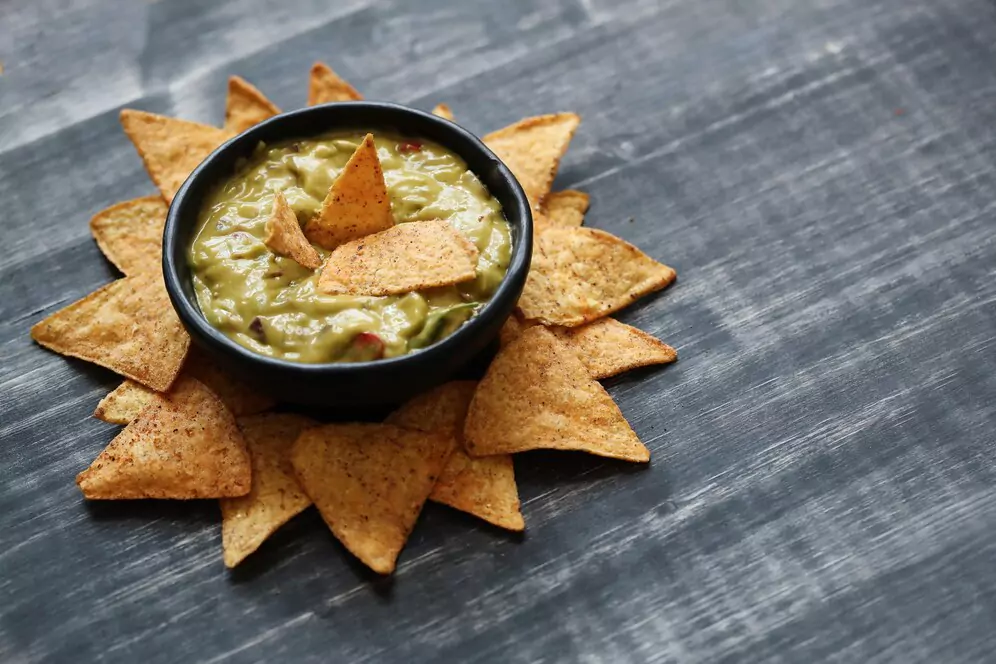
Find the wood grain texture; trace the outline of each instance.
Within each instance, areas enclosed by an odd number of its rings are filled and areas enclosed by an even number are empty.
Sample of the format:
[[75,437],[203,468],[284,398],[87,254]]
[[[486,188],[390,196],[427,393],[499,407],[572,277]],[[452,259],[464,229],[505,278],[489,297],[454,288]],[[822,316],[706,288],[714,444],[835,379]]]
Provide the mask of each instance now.
[[[0,660],[16,662],[332,661],[969,662],[991,660],[996,644],[996,221],[996,10],[989,0],[571,0],[334,2],[48,0],[0,3],[0,200],[4,202],[0,286]],[[29,341],[28,326],[115,276],[88,235],[88,217],[114,202],[155,192],[115,117],[123,105],[221,124],[227,75],[242,74],[284,109],[304,105],[308,66],[322,58],[369,97],[429,107],[445,101],[468,128],[481,134],[529,114],[573,109],[585,118],[556,183],[591,193],[587,224],[616,233],[679,270],[679,283],[619,316],[677,347],[679,363],[606,381],[610,391],[655,456],[647,470],[592,458],[533,452],[515,460],[528,532],[519,540],[439,505],[428,505],[391,581],[377,580],[354,564],[311,510],[300,516],[233,574],[221,564],[219,511],[214,503],[85,505],[72,482],[118,429],[88,417],[97,401],[119,381],[107,372],[45,352]]]

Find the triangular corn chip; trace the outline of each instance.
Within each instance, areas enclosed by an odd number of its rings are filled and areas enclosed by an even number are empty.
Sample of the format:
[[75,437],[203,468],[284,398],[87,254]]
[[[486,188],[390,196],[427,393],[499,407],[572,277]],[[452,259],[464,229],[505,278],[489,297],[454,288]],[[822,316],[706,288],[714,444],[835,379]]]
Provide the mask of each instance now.
[[388,230],[338,246],[330,255],[319,278],[318,289],[323,293],[377,296],[401,293],[464,282],[475,278],[478,252],[475,246],[444,219],[403,223]]
[[584,220],[584,216],[589,206],[590,199],[588,194],[574,190],[564,190],[550,193],[543,201],[543,210],[549,223],[556,226],[571,227],[581,226]]
[[132,275],[142,271],[162,269],[161,253],[164,223],[168,209],[160,196],[151,196],[118,203],[96,214],[90,221],[91,232],[98,246],[107,258],[125,275]]
[[513,453],[536,449],[575,450],[602,456],[637,462],[649,462],[649,450],[642,444],[604,388],[590,376],[581,361],[552,333],[540,325],[525,330],[498,354],[480,383],[469,408],[464,433],[465,448],[473,456]]
[[442,103],[435,106],[432,111],[432,114],[439,116],[450,121],[454,121],[454,116],[449,106],[443,103]]
[[31,336],[40,344],[56,352],[98,364],[158,391],[164,391],[170,387],[179,372],[191,341],[171,305],[160,272],[148,271],[112,282],[81,300],[53,314],[32,327]]
[[346,81],[341,78],[329,67],[323,63],[317,62],[312,65],[310,75],[308,101],[309,106],[333,102],[356,101],[363,99],[362,95]]
[[[192,346],[182,369],[178,382],[185,376],[195,378],[210,389],[236,417],[252,415],[268,410],[274,406],[274,400],[253,390],[242,381],[232,376]],[[94,417],[110,423],[121,424],[129,424],[144,407],[154,400],[163,398],[165,394],[142,386],[130,380],[126,380],[100,401],[94,413]]]
[[630,244],[606,232],[597,229],[550,227],[538,235],[527,280],[519,301],[519,308],[526,319],[535,319],[547,325],[577,326],[609,314],[623,308],[642,296],[667,286],[676,278],[673,269],[652,259]]
[[120,114],[120,120],[125,132],[134,145],[149,175],[167,202],[171,202],[173,197],[193,170],[212,152],[223,143],[235,135],[231,132],[203,124],[125,108]]
[[531,324],[520,319],[517,315],[513,313],[506,320],[499,332],[499,339],[500,347],[504,348],[506,346],[520,334],[523,329]]
[[167,399],[152,403],[105,448],[88,469],[78,474],[76,482],[87,499],[136,499],[140,498],[181,499],[216,498],[244,495],[250,491],[251,467],[245,443],[233,417],[218,398],[195,379],[183,379]]
[[[470,458],[459,444],[453,451],[433,489],[429,499],[477,516],[497,526],[519,532],[524,529],[511,455]],[[460,441],[468,406],[478,383],[474,381],[452,381],[415,397],[388,416],[386,423],[423,431],[445,433]]]
[[250,492],[242,497],[221,499],[220,504],[223,519],[222,538],[225,565],[231,569],[257,549],[274,532],[312,503],[299,485],[290,462],[290,450],[301,431],[318,425],[315,421],[300,415],[282,413],[258,415],[237,420],[246,442],[252,465],[252,484]]
[[610,318],[603,318],[579,327],[552,329],[579,358],[594,379],[602,379],[640,367],[674,362],[678,355],[673,348],[643,331]]
[[274,200],[271,215],[265,225],[266,235],[263,242],[276,254],[288,257],[305,267],[311,269],[318,269],[321,265],[321,257],[305,236],[294,212],[281,192],[277,191],[274,196]]
[[245,80],[238,76],[230,76],[226,104],[225,130],[235,133],[240,133],[263,121],[280,113],[280,109],[255,87]]
[[538,210],[543,199],[549,192],[558,169],[560,160],[567,148],[580,122],[580,117],[572,112],[531,117],[484,136],[483,141],[510,169],[524,190],[534,210]]
[[372,134],[367,134],[330,188],[319,214],[309,220],[305,228],[305,233],[309,240],[327,249],[333,249],[339,245],[393,227],[394,223],[384,177]]
[[455,443],[450,436],[411,430],[385,424],[331,424],[304,431],[292,448],[291,459],[298,479],[332,531],[345,547],[365,564],[378,573],[387,574],[393,571],[398,557]]

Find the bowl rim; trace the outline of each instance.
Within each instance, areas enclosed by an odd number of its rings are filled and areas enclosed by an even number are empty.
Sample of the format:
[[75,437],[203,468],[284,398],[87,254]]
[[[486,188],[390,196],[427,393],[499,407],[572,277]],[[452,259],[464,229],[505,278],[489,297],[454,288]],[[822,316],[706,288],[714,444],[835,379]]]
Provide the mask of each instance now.
[[[503,302],[510,297],[517,298],[525,282],[532,256],[533,222],[531,206],[522,187],[509,168],[476,136],[454,122],[421,110],[390,102],[352,101],[327,103],[281,113],[257,124],[220,145],[192,171],[175,195],[170,205],[163,233],[162,267],[166,290],[174,308],[188,333],[217,350],[237,358],[239,362],[256,363],[270,370],[297,372],[309,375],[339,375],[343,377],[370,370],[385,371],[402,368],[409,364],[430,362],[437,358],[441,361],[479,331],[487,329],[500,314]],[[399,356],[368,361],[307,363],[262,355],[237,343],[208,322],[195,298],[186,296],[176,262],[177,257],[185,261],[187,246],[178,248],[178,231],[186,215],[199,214],[200,208],[191,210],[190,190],[198,180],[211,178],[215,187],[223,178],[213,172],[216,163],[230,152],[244,147],[246,143],[258,144],[260,135],[269,133],[273,127],[306,115],[318,115],[346,106],[364,108],[398,116],[399,120],[395,133],[406,134],[402,126],[405,117],[417,117],[441,127],[440,133],[458,137],[472,150],[478,151],[477,160],[487,161],[509,187],[515,212],[514,216],[503,204],[503,213],[514,234],[511,257],[504,277],[493,295],[476,314],[443,340]],[[309,138],[341,129],[357,128],[357,123],[332,124],[319,132],[291,133],[277,140],[284,141]],[[468,163],[468,168],[484,181],[481,173],[470,166],[467,149],[461,150],[450,142],[437,136],[431,139],[452,151]],[[387,122],[370,122],[369,130],[374,131],[377,125],[391,127]]]

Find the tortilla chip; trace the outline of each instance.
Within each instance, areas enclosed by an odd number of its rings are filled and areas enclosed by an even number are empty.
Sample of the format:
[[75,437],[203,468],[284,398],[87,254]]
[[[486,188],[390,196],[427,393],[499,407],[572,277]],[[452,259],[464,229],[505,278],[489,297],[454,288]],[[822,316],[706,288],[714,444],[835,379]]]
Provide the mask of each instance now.
[[524,190],[534,210],[540,209],[540,203],[549,192],[558,169],[560,160],[567,148],[580,122],[580,117],[572,112],[530,117],[485,136],[482,140],[510,169]]
[[224,129],[236,134],[241,133],[255,125],[280,113],[282,111],[255,87],[239,76],[230,76],[226,104],[226,113]]
[[291,460],[300,483],[334,534],[351,553],[376,572],[386,574],[393,572],[398,557],[455,443],[449,436],[406,429],[386,424],[332,424],[304,431],[291,450]]
[[577,326],[604,316],[623,308],[642,296],[667,286],[676,278],[673,269],[650,258],[632,245],[606,232],[597,229],[549,227],[537,236],[530,270],[518,306],[526,319],[534,319],[548,325]]
[[637,462],[649,462],[649,450],[642,444],[604,388],[590,376],[581,361],[552,333],[540,325],[525,330],[498,354],[480,383],[469,408],[464,433],[464,444],[471,457],[513,453],[536,449],[577,450],[601,456]]
[[222,538],[225,565],[230,568],[234,567],[257,549],[275,531],[309,506],[311,502],[299,485],[290,462],[290,449],[301,432],[319,424],[310,418],[293,414],[266,414],[237,420],[246,442],[252,465],[252,483],[250,492],[242,497],[221,499],[220,504],[223,519]]
[[154,400],[165,398],[164,394],[145,387],[131,380],[125,380],[99,402],[93,414],[94,417],[108,423],[126,425],[136,418],[141,411]]
[[306,223],[305,234],[310,241],[330,250],[344,243],[394,227],[394,221],[382,169],[373,140],[373,134],[367,134],[332,185],[323,203],[321,211]]
[[276,254],[288,257],[305,267],[313,270],[321,267],[321,257],[305,236],[294,212],[281,192],[277,191],[274,195],[274,200],[270,218],[266,221],[264,243]]
[[32,327],[31,334],[36,342],[56,352],[98,364],[157,391],[166,391],[178,375],[191,341],[171,305],[160,272],[148,271],[112,282],[81,300],[53,314]]
[[168,209],[159,195],[121,202],[96,214],[90,221],[91,232],[100,250],[124,275],[132,275],[145,270],[161,270],[161,261],[163,230]]
[[449,106],[443,103],[435,105],[437,106],[432,110],[432,114],[441,117],[450,121],[454,121],[454,116]]
[[522,319],[514,312],[505,322],[499,332],[499,341],[500,347],[504,348],[525,329],[538,323],[531,321],[526,321]]
[[580,359],[594,379],[602,379],[640,367],[674,362],[677,358],[677,352],[665,343],[643,331],[610,318],[603,318],[582,326],[573,328],[551,328]]
[[[252,415],[266,411],[276,405],[273,399],[254,391],[243,383],[226,372],[192,346],[184,365],[179,381],[186,375],[198,380],[210,389],[236,417]],[[130,380],[126,380],[100,401],[94,413],[95,418],[111,423],[127,424],[137,417],[138,413],[153,400],[164,398],[164,394],[142,386]]]
[[589,206],[590,199],[588,194],[574,190],[565,190],[551,193],[543,200],[543,210],[549,223],[556,226],[573,227],[581,226],[584,220],[584,216]]
[[339,246],[331,253],[320,275],[318,289],[323,293],[378,296],[401,293],[464,282],[475,278],[478,252],[475,246],[444,219],[403,223],[388,230]]
[[[499,455],[475,459],[468,456],[461,446],[457,446],[450,456],[429,497],[432,501],[444,504],[479,517],[497,526],[520,532],[524,527],[511,456]],[[453,381],[415,397],[388,416],[386,423],[423,431],[443,433],[460,440],[468,407],[477,385],[476,381]]]
[[320,62],[315,62],[311,68],[309,86],[308,102],[309,106],[333,102],[358,101],[363,99],[362,95],[347,82],[338,76],[330,67]]
[[123,109],[120,114],[120,120],[125,132],[134,145],[149,175],[161,192],[164,199],[169,203],[193,170],[215,149],[234,136],[232,132],[197,123],[131,109]]
[[245,442],[233,416],[213,393],[195,379],[184,378],[168,398],[149,404],[100,454],[88,469],[77,475],[76,482],[87,499],[137,499],[141,498],[180,499],[216,498],[240,496],[250,492],[251,466]]

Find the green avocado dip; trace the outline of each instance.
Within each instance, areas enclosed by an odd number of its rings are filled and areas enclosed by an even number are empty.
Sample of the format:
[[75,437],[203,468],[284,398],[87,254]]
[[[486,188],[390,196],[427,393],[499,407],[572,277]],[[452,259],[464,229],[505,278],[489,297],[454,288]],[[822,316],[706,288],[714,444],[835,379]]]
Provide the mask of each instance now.
[[[282,192],[302,225],[319,212],[330,187],[367,132],[335,133],[318,139],[259,146],[231,179],[217,187],[202,209],[189,255],[197,301],[208,322],[238,343],[262,355],[307,363],[365,361],[402,355],[427,346],[453,333],[489,300],[506,274],[511,250],[509,227],[498,202],[458,156],[438,144],[382,133],[374,135],[395,223],[444,218],[475,245],[480,252],[474,281],[387,297],[326,295],[316,290],[320,270],[306,269],[292,259],[275,255],[264,243],[264,227],[270,215],[275,191]],[[330,253],[315,245],[323,260]]]

